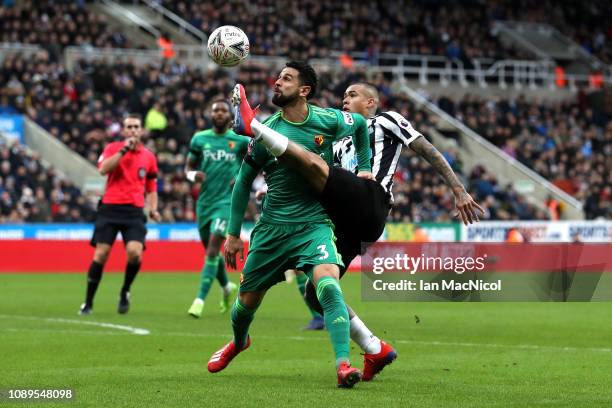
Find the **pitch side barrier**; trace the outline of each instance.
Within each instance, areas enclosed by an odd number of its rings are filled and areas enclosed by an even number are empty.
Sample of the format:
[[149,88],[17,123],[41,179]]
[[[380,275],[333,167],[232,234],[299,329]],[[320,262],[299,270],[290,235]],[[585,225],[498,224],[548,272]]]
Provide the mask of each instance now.
[[[0,224],[0,272],[81,272],[91,259],[92,249],[89,244],[93,229],[93,224]],[[569,222],[483,222],[465,228],[456,223],[389,223],[379,241],[398,243],[423,241],[447,244],[462,241],[503,242],[511,231],[516,230],[527,240],[534,242],[567,242],[574,241],[612,243],[612,222],[573,221]],[[200,271],[204,255],[196,225],[192,223],[176,223],[172,224],[149,224],[146,240],[147,248],[142,267],[148,271]],[[111,254],[107,269],[111,271],[123,271],[125,260],[120,235]],[[245,223],[241,234],[246,251],[253,223]],[[351,271],[361,271],[361,261],[358,257],[350,267]]]

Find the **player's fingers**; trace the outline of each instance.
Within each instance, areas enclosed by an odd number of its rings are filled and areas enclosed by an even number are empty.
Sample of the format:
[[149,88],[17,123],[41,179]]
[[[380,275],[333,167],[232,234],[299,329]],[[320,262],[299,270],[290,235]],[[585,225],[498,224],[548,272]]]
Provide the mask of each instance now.
[[476,207],[481,213],[481,215],[484,215],[485,214],[485,210],[477,203],[474,201],[472,201],[472,205]]
[[227,249],[225,252],[225,261],[229,268],[234,268],[232,258],[229,251]]
[[474,202],[472,202],[470,208],[471,213],[475,223],[479,221],[478,209],[476,206],[478,205]]
[[471,223],[471,220],[468,212],[464,206],[459,206],[459,207],[464,225],[467,225]]

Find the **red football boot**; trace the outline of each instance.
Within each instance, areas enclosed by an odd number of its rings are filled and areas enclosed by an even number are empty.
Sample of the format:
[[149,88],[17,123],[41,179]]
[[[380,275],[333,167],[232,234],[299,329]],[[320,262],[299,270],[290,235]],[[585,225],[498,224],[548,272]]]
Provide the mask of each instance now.
[[350,366],[350,364],[346,362],[342,362],[339,366],[337,370],[338,382],[337,386],[341,388],[352,388],[356,383],[360,381],[362,376],[361,371],[356,368]]
[[233,341],[230,342],[223,347],[212,355],[208,362],[208,372],[215,373],[220,371],[227,367],[232,360],[241,352],[245,350],[250,346],[251,342],[250,336],[248,336],[246,345],[240,350],[237,350]]
[[375,375],[382,371],[384,367],[392,363],[397,357],[396,351],[387,343],[381,340],[381,351],[376,354],[364,354],[364,367],[362,379],[364,381],[369,381],[373,379]]
[[232,95],[232,103],[234,110],[234,123],[233,128],[236,133],[253,138],[255,137],[250,125],[257,113],[258,108],[252,109],[246,97],[245,89],[241,84],[237,84],[234,88]]

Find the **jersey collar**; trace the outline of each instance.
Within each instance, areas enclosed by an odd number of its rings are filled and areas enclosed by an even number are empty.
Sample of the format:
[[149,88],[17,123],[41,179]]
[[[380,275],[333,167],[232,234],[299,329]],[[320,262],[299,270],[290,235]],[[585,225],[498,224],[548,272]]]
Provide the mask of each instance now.
[[308,113],[307,116],[304,121],[300,122],[293,122],[288,120],[283,116],[283,112],[281,111],[280,117],[285,121],[293,125],[299,126],[305,124],[310,118],[312,110],[310,104],[307,104],[308,109]]

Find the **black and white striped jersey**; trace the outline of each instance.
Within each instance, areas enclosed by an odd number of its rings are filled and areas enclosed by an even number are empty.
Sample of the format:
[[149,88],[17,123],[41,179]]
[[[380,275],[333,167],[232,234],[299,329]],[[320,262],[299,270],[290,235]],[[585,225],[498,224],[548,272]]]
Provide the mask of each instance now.
[[[398,112],[388,111],[367,120],[370,139],[372,172],[374,176],[387,192],[391,193],[393,177],[397,167],[402,147],[407,146],[414,140],[422,135]],[[352,172],[356,173],[358,165],[352,138],[350,136],[339,140],[333,145],[334,155],[334,164]]]

